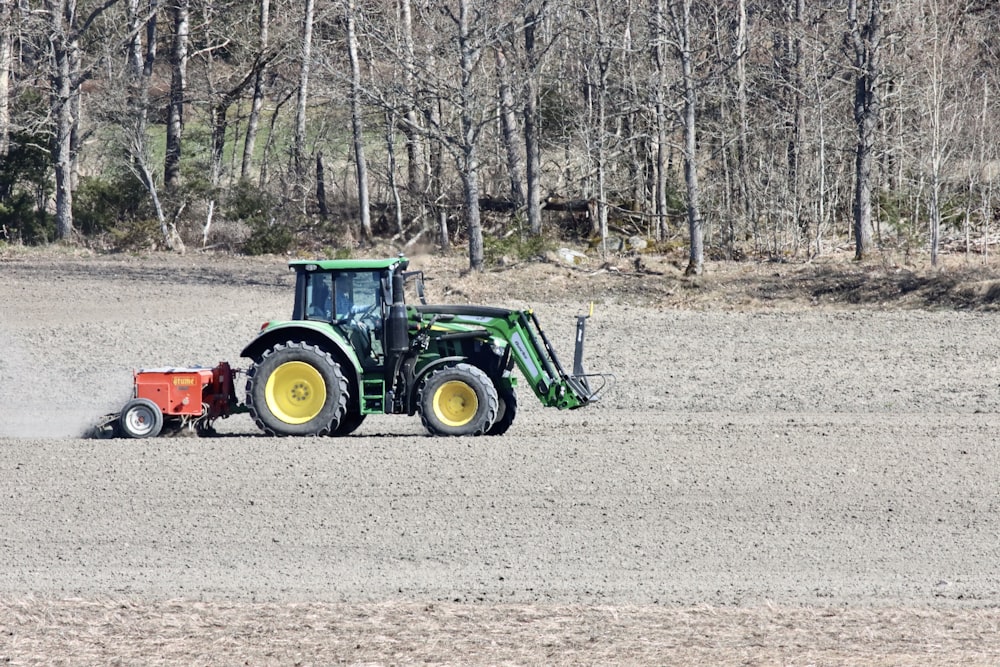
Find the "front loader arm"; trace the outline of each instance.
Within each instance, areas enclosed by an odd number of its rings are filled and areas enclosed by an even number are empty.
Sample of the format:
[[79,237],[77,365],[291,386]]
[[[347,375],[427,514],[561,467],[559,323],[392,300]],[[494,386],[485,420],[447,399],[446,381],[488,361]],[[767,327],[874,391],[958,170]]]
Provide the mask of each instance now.
[[[597,400],[610,375],[587,375],[583,370],[583,343],[587,316],[578,316],[573,374],[566,372],[533,311],[528,311],[472,306],[417,306],[416,310],[426,317],[432,317],[434,328],[481,330],[499,343],[507,346],[515,363],[538,398],[547,407],[556,407],[560,409],[575,409]],[[596,390],[590,387],[590,378],[601,378],[601,384]]]
[[578,316],[574,360],[574,369],[572,374],[566,372],[560,362],[557,354],[541,327],[539,320],[533,311],[512,311],[510,341],[515,362],[535,393],[545,406],[563,409],[573,409],[581,407],[597,399],[603,384],[596,391],[591,389],[588,377],[583,371],[582,360],[586,316]]

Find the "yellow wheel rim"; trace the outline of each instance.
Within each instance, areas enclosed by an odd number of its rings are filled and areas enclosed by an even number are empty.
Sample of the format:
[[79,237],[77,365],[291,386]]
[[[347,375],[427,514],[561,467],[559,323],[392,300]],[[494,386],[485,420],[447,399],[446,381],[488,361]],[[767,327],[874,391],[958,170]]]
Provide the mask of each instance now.
[[458,381],[449,381],[437,389],[433,397],[433,409],[436,416],[446,425],[452,427],[463,426],[472,420],[478,409],[478,399],[474,390],[468,384]]
[[291,361],[278,366],[269,377],[265,386],[265,399],[268,408],[277,419],[289,424],[300,424],[308,422],[317,416],[323,408],[327,399],[326,385],[322,376],[315,367],[305,362]]

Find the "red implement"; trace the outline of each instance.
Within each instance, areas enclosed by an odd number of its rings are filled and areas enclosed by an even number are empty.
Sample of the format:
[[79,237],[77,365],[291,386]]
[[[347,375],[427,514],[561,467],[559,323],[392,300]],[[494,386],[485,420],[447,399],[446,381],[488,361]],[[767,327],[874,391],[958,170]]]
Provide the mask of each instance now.
[[222,362],[214,368],[174,368],[146,369],[135,372],[135,397],[151,400],[165,416],[208,416],[214,418],[229,414],[231,406],[235,402],[233,372],[228,362]]
[[238,401],[235,391],[234,378],[235,372],[228,362],[220,362],[215,368],[196,367],[144,369],[134,372],[134,384],[133,397],[119,413],[106,416],[95,428],[99,436],[123,436],[135,438],[157,437],[161,432],[176,433],[188,428],[202,435],[213,433],[213,421],[246,410]]

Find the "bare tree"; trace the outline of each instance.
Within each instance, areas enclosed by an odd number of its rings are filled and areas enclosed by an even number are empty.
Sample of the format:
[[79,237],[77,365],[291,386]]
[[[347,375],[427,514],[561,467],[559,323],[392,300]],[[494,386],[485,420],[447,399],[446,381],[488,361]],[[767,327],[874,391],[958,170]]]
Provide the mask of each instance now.
[[749,173],[750,153],[750,134],[748,108],[748,92],[747,63],[749,55],[747,6],[745,0],[738,0],[737,9],[737,23],[735,53],[735,66],[737,85],[736,93],[738,126],[736,130],[738,138],[737,147],[737,175],[741,224],[743,228],[757,224],[757,216],[752,195],[751,178]]
[[604,242],[608,235],[608,205],[607,196],[608,140],[607,134],[609,95],[609,85],[613,54],[612,37],[607,19],[608,9],[606,0],[592,0],[580,9],[587,18],[594,42],[589,50],[589,57],[583,63],[585,78],[584,82],[585,116],[586,120],[585,133],[588,155],[593,166],[592,171],[596,180],[595,191],[592,198],[596,205],[596,213],[591,220],[591,234],[596,235]]
[[[959,28],[960,12],[949,3],[942,3],[938,0],[924,0],[919,15],[925,25],[927,45],[920,50],[925,62],[924,73],[925,89],[920,96],[929,144],[926,148],[926,162],[929,166],[929,194],[928,211],[930,218],[930,257],[932,266],[936,266],[939,258],[941,228],[943,220],[944,190],[948,179],[947,168],[959,138],[959,130],[963,125],[964,100],[974,93],[966,87],[957,87],[960,81],[947,75],[955,69],[969,66],[969,61],[962,56],[966,40],[956,40],[955,35]],[[966,149],[971,157],[972,145]],[[975,170],[970,166],[966,168],[970,173]]]
[[873,205],[872,201],[875,177],[873,169],[874,146],[880,110],[879,85],[881,74],[882,23],[883,15],[882,0],[868,0],[864,16],[859,18],[858,9],[858,0],[848,0],[848,37],[853,49],[855,90],[854,99],[854,118],[857,131],[857,141],[855,153],[855,190],[853,212],[855,243],[855,255],[858,260],[864,259],[871,250],[873,227]]
[[541,199],[541,151],[538,127],[539,72],[541,63],[540,50],[536,38],[539,24],[546,12],[547,0],[541,0],[540,5],[535,6],[532,0],[523,0],[523,18],[525,65],[525,83],[523,117],[523,127],[526,162],[526,198],[528,223],[531,234],[539,236],[542,232]]
[[356,28],[357,22],[356,17],[357,9],[356,0],[346,0],[345,13],[347,32],[347,42],[351,73],[350,82],[350,110],[352,125],[352,134],[358,196],[360,224],[363,237],[370,241],[372,237],[372,232],[367,169],[364,147],[364,127],[362,117],[362,87],[360,63],[358,53],[358,40]]
[[170,8],[173,26],[172,45],[170,55],[171,81],[169,102],[167,111],[166,148],[164,163],[164,183],[168,189],[176,189],[180,183],[181,142],[183,133],[185,100],[187,92],[187,68],[189,53],[188,41],[190,28],[189,17],[189,0],[172,0]]
[[[207,245],[214,218],[215,210],[224,169],[223,163],[230,124],[231,108],[243,99],[246,91],[251,89],[258,78],[258,74],[266,68],[274,52],[249,52],[244,62],[238,62],[236,54],[242,52],[237,41],[226,29],[230,24],[220,16],[226,9],[210,3],[201,7],[204,47],[195,53],[196,62],[200,62],[205,90],[202,94],[208,107],[211,130],[209,168],[209,190],[206,215],[202,228],[202,246]],[[224,68],[216,68],[217,53],[225,49],[230,55]]]
[[[743,243],[762,252],[798,251],[808,234],[810,253],[823,249],[822,238],[851,239],[856,257],[870,252],[875,239],[931,237],[932,261],[938,261],[950,223],[964,218],[967,248],[992,220],[992,164],[998,124],[986,99],[994,98],[1000,11],[983,0],[949,5],[939,0],[849,0],[841,5],[790,0],[705,2],[701,0],[548,0],[417,2],[406,0],[256,1],[248,4],[178,0],[40,0],[37,4],[0,0],[0,152],[14,132],[51,133],[51,189],[60,235],[71,234],[75,179],[99,172],[107,163],[99,142],[84,142],[87,130],[103,137],[131,137],[124,156],[147,190],[167,235],[183,199],[206,186],[209,229],[213,201],[223,201],[238,174],[307,208],[307,194],[326,175],[325,198],[355,202],[371,212],[381,196],[396,210],[392,228],[404,242],[432,235],[443,247],[469,238],[470,266],[479,269],[490,240],[479,211],[479,192],[504,191],[527,216],[526,228],[541,233],[543,202],[574,209],[564,220],[576,232],[586,213],[598,236],[648,220],[648,234],[661,238],[668,232],[672,189],[677,188],[687,207],[688,271],[699,273],[709,243],[725,244],[736,256]],[[161,74],[170,83],[166,152],[157,152],[151,130]],[[197,160],[204,160],[204,176],[176,189]],[[83,36],[85,16],[116,5]],[[51,94],[42,112],[32,106],[31,88]],[[279,178],[269,164],[279,154],[292,157]],[[276,66],[286,49],[293,53],[294,66]],[[50,205],[43,194],[36,194],[37,210]],[[717,219],[724,234],[711,237]],[[231,150],[237,135],[243,150]],[[854,114],[836,113],[851,104]]]
[[73,194],[72,180],[73,158],[71,136],[75,123],[79,121],[72,114],[74,98],[80,93],[75,84],[80,75],[72,54],[77,39],[74,27],[76,20],[75,0],[46,0],[46,8],[50,20],[53,67],[50,104],[56,124],[53,152],[56,182],[56,210],[57,232],[60,239],[70,240],[73,230],[72,202]]
[[802,162],[802,148],[804,128],[804,90],[802,30],[806,0],[791,0],[785,11],[788,24],[789,73],[787,77],[787,94],[790,99],[790,119],[787,146],[787,157],[789,189],[791,193],[790,207],[796,229],[796,240],[801,233],[808,232],[808,221],[803,219]]
[[697,150],[697,83],[695,77],[695,52],[692,42],[692,0],[669,0],[668,9],[674,34],[676,54],[679,60],[682,74],[681,82],[683,103],[682,118],[684,137],[684,169],[687,199],[687,216],[689,236],[689,263],[685,270],[685,275],[699,275],[703,272],[704,256],[704,237],[703,222],[700,209],[700,195],[698,175],[699,165]]
[[429,166],[428,177],[428,189],[433,195],[432,209],[434,213],[434,220],[437,227],[438,242],[445,251],[451,248],[451,241],[449,229],[447,207],[444,202],[444,156],[447,139],[441,132],[443,125],[442,101],[439,97],[423,102],[421,108],[427,120],[428,131],[432,133],[427,149]]
[[[247,120],[247,125],[241,165],[241,179],[248,179],[256,143],[261,113],[264,104],[265,94],[267,64],[266,59],[262,59],[261,65],[255,69],[251,107]],[[269,51],[270,0],[260,0],[260,9],[258,27],[258,47],[259,53],[264,54]]]
[[498,83],[499,110],[501,129],[501,141],[505,152],[510,188],[510,197],[514,210],[520,213],[524,209],[526,197],[524,187],[519,146],[517,139],[521,136],[515,113],[515,106],[510,67],[503,45],[498,43],[494,48]]
[[[175,223],[167,221],[151,164],[148,136],[149,91],[156,55],[157,33],[157,0],[149,0],[144,12],[140,5],[140,0],[127,0],[126,13],[126,23],[128,30],[127,62],[126,66],[127,108],[122,126],[122,133],[129,165],[150,196],[159,225],[164,244],[170,249],[183,250],[184,245],[177,231]],[[147,39],[143,47],[143,35]]]
[[668,155],[669,151],[668,130],[669,126],[667,97],[668,79],[667,57],[668,31],[666,20],[666,0],[650,0],[649,25],[650,46],[649,50],[653,69],[650,86],[653,103],[653,113],[655,153],[653,169],[654,195],[653,215],[656,221],[654,236],[657,240],[662,240],[668,232]]
[[0,0],[0,159],[8,154],[11,121],[10,110],[10,75],[13,65],[14,12],[16,8],[16,0]]
[[[447,151],[455,160],[462,193],[462,209],[469,246],[470,269],[483,270],[484,246],[480,205],[480,142],[484,128],[497,118],[495,110],[486,105],[485,86],[479,86],[478,76],[482,76],[481,57],[485,47],[492,46],[496,39],[488,9],[491,5],[481,0],[459,0],[457,15],[450,6],[426,8],[422,16],[428,30],[453,36],[435,47],[430,45],[423,58],[414,60],[414,83],[423,96],[417,105],[424,117],[422,125],[414,126],[402,116],[408,130],[428,138],[429,187],[437,214],[439,241],[444,248],[450,244],[447,222],[447,210],[442,201],[445,195],[445,176],[443,152]],[[396,101],[384,95],[379,103],[393,108]],[[444,53],[448,58],[439,58],[438,53]],[[434,23],[444,17],[445,23]]]
[[983,222],[981,250],[984,262],[987,258],[989,245],[987,241],[990,235],[994,207],[996,175],[992,167],[992,163],[996,158],[997,150],[995,142],[987,139],[987,127],[991,120],[991,95],[992,89],[991,82],[983,76],[981,99],[981,109],[977,122],[979,130],[977,140],[979,147],[979,173],[977,178],[970,177],[970,191],[978,187],[979,191],[978,213]]
[[303,12],[300,48],[300,64],[295,117],[294,136],[292,149],[293,175],[294,180],[293,187],[297,191],[304,210],[305,204],[305,146],[306,124],[306,110],[312,54],[312,36],[315,17],[315,0],[306,0]]
[[477,271],[483,270],[484,246],[479,203],[479,169],[478,144],[481,125],[476,118],[477,111],[474,105],[474,77],[481,55],[481,48],[473,32],[473,13],[472,0],[460,0],[458,17],[452,16],[457,22],[461,78],[459,92],[460,136],[457,147],[460,155],[459,171],[463,186],[464,204],[469,245],[470,269]]
[[407,166],[408,179],[407,186],[411,196],[416,197],[422,204],[424,187],[426,182],[424,165],[425,159],[424,139],[416,101],[417,93],[415,82],[417,69],[413,30],[413,21],[411,7],[411,0],[399,0],[399,24],[403,69],[403,93],[405,97],[402,113],[402,130],[406,138]]
[[78,14],[76,0],[44,0],[44,9],[47,22],[51,58],[49,106],[55,127],[52,148],[53,163],[55,171],[56,223],[58,238],[69,241],[74,231],[73,204],[80,116],[80,89],[90,69],[83,66],[80,40],[102,13],[115,4],[116,0],[108,0],[96,7],[82,20]]

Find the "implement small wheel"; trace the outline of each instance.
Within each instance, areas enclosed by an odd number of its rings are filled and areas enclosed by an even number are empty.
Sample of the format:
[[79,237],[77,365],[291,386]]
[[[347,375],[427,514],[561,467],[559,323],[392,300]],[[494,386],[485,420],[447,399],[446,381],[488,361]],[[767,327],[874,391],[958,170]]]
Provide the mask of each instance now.
[[138,439],[155,437],[160,434],[164,422],[163,415],[160,409],[153,401],[143,398],[137,398],[128,402],[124,407],[118,421],[118,427],[121,433],[128,437]]
[[423,383],[418,399],[422,422],[432,435],[447,436],[482,435],[489,430],[497,416],[499,402],[496,389],[486,373],[476,367],[462,363],[435,371]]
[[502,435],[507,432],[514,420],[517,412],[517,398],[516,391],[512,388],[498,391],[499,406],[498,407],[498,415],[491,428],[487,431],[487,435],[495,436]]
[[259,361],[250,368],[247,375],[246,402],[252,417],[260,428],[269,434],[279,436],[326,435],[336,430],[345,411],[348,394],[347,383],[338,364],[329,353],[312,344],[294,341],[276,345],[264,353]]

